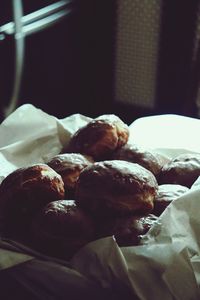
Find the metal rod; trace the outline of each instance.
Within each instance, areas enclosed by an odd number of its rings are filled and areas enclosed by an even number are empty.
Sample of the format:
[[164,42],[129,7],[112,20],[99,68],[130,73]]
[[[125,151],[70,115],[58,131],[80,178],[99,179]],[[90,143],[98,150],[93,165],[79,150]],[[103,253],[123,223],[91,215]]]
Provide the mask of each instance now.
[[10,102],[6,108],[4,110],[4,117],[6,117],[16,109],[21,85],[22,74],[24,61],[24,37],[22,27],[22,23],[21,19],[23,15],[23,10],[22,1],[20,0],[14,0],[12,1],[13,5],[13,11],[15,27],[15,36],[14,34],[15,40],[15,66],[14,81],[14,85],[12,94]]
[[[36,25],[34,25],[34,23],[45,18],[54,14],[58,13],[57,18],[58,21],[59,17],[59,12],[61,17],[66,13],[67,15],[69,11],[66,12],[66,8],[74,1],[71,0],[62,0],[64,1],[59,1],[53,4],[47,6],[29,14],[28,15],[22,16],[21,22],[23,26],[23,27],[27,25],[27,26],[32,24],[36,31]],[[15,26],[14,22],[10,22],[1,26],[0,27],[0,33],[3,33],[9,35],[13,35],[15,32]],[[38,26],[38,30],[40,30],[41,26]]]
[[57,22],[61,21],[61,19],[62,19],[70,13],[71,13],[71,9],[65,9],[61,11],[53,14],[49,16],[44,18],[41,20],[36,21],[23,27],[22,29],[25,36],[27,36],[31,34],[36,33],[53,25]]

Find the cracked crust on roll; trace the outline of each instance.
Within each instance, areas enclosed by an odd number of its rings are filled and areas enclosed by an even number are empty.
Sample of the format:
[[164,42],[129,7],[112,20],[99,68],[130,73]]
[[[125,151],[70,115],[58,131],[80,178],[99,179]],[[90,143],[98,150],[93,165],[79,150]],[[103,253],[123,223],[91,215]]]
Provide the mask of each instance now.
[[81,128],[72,136],[67,152],[74,152],[84,154],[91,156],[96,160],[103,160],[109,157],[113,151],[126,144],[128,140],[129,134],[129,130],[127,125],[117,117],[112,115],[105,116],[100,117],[89,122],[88,124]]
[[18,231],[22,232],[26,230],[33,215],[44,205],[52,201],[64,198],[64,184],[61,176],[46,164],[37,164],[26,167],[17,169],[6,177],[2,182],[0,186],[0,225],[2,230],[8,233]]
[[131,214],[147,214],[151,212],[154,205],[154,201],[158,186],[156,178],[151,172],[139,165],[129,162],[118,160],[96,162],[91,166],[84,169],[81,173],[77,182],[75,194],[75,197],[77,204],[98,216],[104,215],[107,216],[121,216]]

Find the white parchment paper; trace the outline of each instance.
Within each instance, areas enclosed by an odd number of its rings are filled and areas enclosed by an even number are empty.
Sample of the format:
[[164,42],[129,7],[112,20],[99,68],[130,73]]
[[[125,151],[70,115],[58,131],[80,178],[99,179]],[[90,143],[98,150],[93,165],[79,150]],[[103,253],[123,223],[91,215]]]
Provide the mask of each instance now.
[[65,144],[66,146],[70,137],[77,129],[87,123],[91,119],[77,114],[76,114],[61,120],[59,120],[55,117],[48,114],[30,104],[25,104],[19,108],[6,119],[2,123],[0,126],[0,162],[1,166],[0,171],[0,181],[11,172],[17,168],[36,163],[40,163],[46,162],[55,155],[59,153]]
[[[130,291],[139,299],[160,299],[164,300],[173,299],[187,300],[192,299],[200,299],[199,287],[200,282],[200,192],[199,178],[189,192],[173,202],[160,217],[158,222],[145,237],[141,246],[119,248],[113,237],[98,240],[88,244],[75,255],[69,265],[86,278],[105,288],[112,288],[121,287]],[[91,118],[77,114],[59,120],[29,104],[20,107],[3,122],[0,126],[0,181],[16,168],[26,165],[39,162],[45,162],[58,153],[68,142],[71,135],[80,127],[87,123]],[[180,153],[187,152],[195,152],[200,153],[200,141],[195,133],[200,131],[200,120],[174,115],[164,115],[141,118],[135,121],[130,126],[131,135],[130,141],[147,148],[151,148],[168,157],[173,157]],[[5,246],[5,242],[0,240],[0,270],[6,269],[35,259],[35,252],[26,253],[19,246],[17,255],[16,250]]]

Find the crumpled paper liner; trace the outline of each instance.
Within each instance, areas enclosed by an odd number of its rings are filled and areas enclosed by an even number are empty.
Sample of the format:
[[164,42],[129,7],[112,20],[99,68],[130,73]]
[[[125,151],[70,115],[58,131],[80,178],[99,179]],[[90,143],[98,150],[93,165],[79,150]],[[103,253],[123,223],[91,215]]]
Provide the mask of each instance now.
[[1,166],[0,171],[0,182],[6,176],[17,168],[36,163],[44,163],[51,159],[52,157],[60,152],[64,145],[67,145],[71,135],[80,127],[86,124],[90,119],[90,118],[76,114],[60,120],[55,117],[48,114],[30,104],[25,104],[20,107],[1,123],[0,128],[0,162]]
[[180,198],[176,200],[170,205],[145,237],[143,241],[143,245],[134,247],[125,247],[119,248],[113,238],[109,237],[89,244],[78,252],[72,260],[72,267],[91,279],[99,281],[103,287],[119,282],[131,290],[141,299],[186,299],[200,299],[199,287],[200,283],[200,250],[199,245],[200,221],[199,217],[200,203],[200,190],[189,192]]
[[[199,216],[200,206],[200,188],[198,179],[189,192],[177,199],[168,207],[145,237],[141,246],[119,248],[113,237],[109,237],[92,242],[81,249],[69,263],[72,268],[86,278],[98,284],[104,289],[115,289],[128,290],[139,299],[160,299],[164,300],[173,299],[187,300],[192,299],[200,299],[199,289],[200,283],[200,220]],[[0,165],[0,176],[1,180],[16,168],[26,165],[39,162],[45,162],[58,153],[68,144],[71,135],[79,128],[87,123],[91,118],[76,114],[61,120],[49,115],[29,104],[20,107],[3,122],[0,127]],[[151,148],[155,151],[170,158],[180,153],[189,152],[195,152],[200,153],[200,141],[192,134],[200,131],[200,120],[174,115],[165,115],[142,118],[135,121],[130,125],[131,134],[130,141],[147,148]],[[5,247],[4,241],[0,241],[0,269],[8,268],[33,260],[37,254],[33,252],[28,253],[19,247],[14,250]]]

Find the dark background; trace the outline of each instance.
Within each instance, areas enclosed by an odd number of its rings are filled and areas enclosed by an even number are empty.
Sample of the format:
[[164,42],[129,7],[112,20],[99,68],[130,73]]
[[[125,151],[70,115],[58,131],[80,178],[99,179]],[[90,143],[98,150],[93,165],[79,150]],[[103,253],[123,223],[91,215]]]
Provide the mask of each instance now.
[[[74,8],[71,14],[61,22],[46,30],[30,36],[26,38],[25,47],[25,62],[21,88],[19,98],[19,105],[26,103],[31,103],[49,113],[62,118],[74,113],[81,113],[93,117],[106,113],[114,113],[118,115],[128,123],[139,117],[155,114],[170,113],[175,113],[189,116],[198,117],[196,101],[199,78],[198,60],[194,60],[193,54],[196,43],[196,33],[199,1],[173,0],[163,1],[159,46],[155,107],[150,109],[132,105],[127,105],[115,101],[114,96],[115,83],[114,78],[116,22],[117,1],[109,0],[86,0],[82,1],[74,1]],[[12,37],[7,37],[6,40],[0,42],[0,95],[1,119],[3,119],[3,110],[10,98],[13,85],[14,59],[14,42]],[[4,24],[12,20],[12,9],[10,1],[1,0],[0,25]],[[23,1],[24,9],[24,15],[56,1],[38,1]]]

